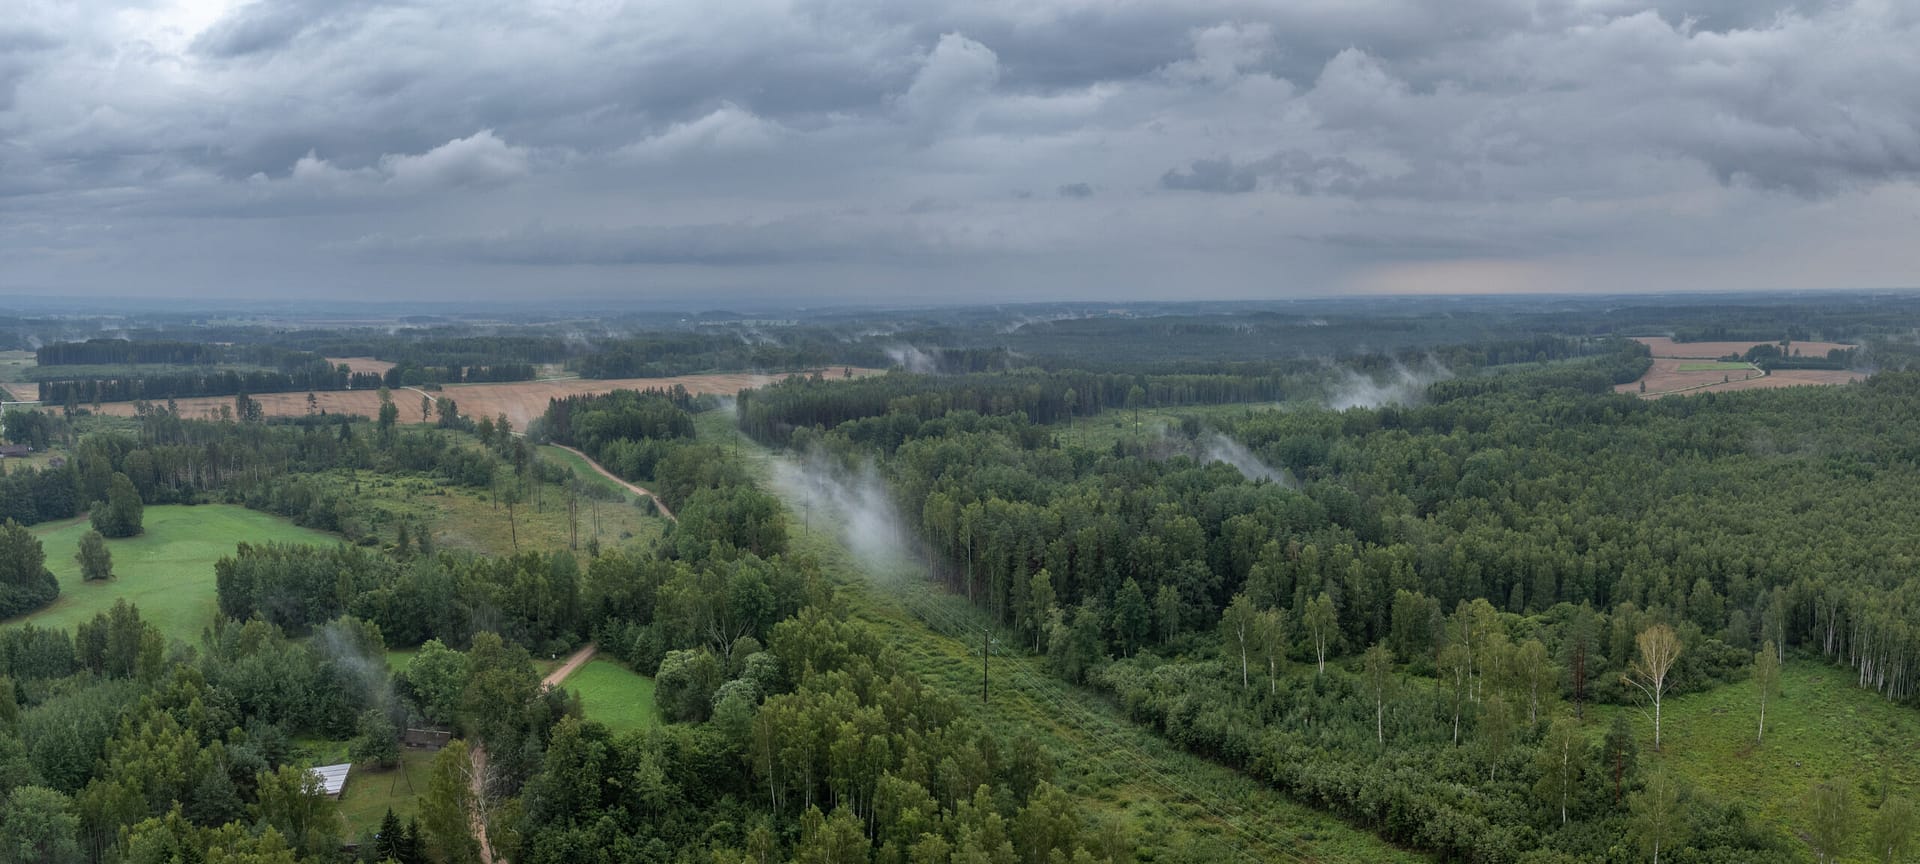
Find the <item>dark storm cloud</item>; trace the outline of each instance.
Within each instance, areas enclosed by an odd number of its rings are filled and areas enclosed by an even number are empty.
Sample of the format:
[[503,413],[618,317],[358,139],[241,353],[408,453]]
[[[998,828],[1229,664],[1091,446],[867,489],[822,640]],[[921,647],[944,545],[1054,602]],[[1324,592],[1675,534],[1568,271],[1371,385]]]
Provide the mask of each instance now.
[[1170,170],[1160,177],[1161,185],[1169,189],[1231,194],[1253,192],[1258,182],[1258,175],[1248,168],[1235,165],[1231,159],[1223,157],[1210,159],[1196,159],[1187,168]]
[[1920,12],[1886,0],[1797,3],[1739,0],[1141,0],[744,0],[740,3],[460,0],[15,0],[0,31],[0,288],[184,291],[230,276],[235,285],[282,285],[282,268],[313,284],[373,285],[401,271],[426,294],[512,293],[541,269],[631,285],[656,272],[792,269],[791,290],[899,293],[886,283],[989,286],[1008,295],[1152,292],[1162,266],[1220,296],[1421,285],[1427,261],[1446,285],[1487,274],[1584,287],[1738,287],[1754,280],[1890,285],[1920,267],[1904,235],[1920,173]]

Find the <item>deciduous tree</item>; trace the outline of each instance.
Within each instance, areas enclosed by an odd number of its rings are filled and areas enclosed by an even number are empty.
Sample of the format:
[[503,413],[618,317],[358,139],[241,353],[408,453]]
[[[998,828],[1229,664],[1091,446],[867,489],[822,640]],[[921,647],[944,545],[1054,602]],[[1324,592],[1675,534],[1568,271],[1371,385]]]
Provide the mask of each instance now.
[[1770,697],[1777,692],[1780,678],[1780,665],[1775,644],[1768,640],[1754,656],[1753,676],[1758,698],[1758,729],[1756,737],[1756,743],[1763,741],[1766,724],[1766,710]]
[[1569,800],[1578,787],[1587,745],[1585,736],[1576,719],[1563,717],[1553,721],[1536,754],[1535,766],[1541,777],[1534,785],[1535,794],[1557,807],[1562,825],[1569,823]]
[[75,557],[80,567],[83,579],[87,581],[100,581],[113,578],[111,554],[106,545],[102,534],[96,530],[89,530],[80,539]]
[[1222,616],[1220,630],[1225,648],[1230,655],[1238,655],[1243,688],[1249,686],[1249,664],[1257,643],[1259,623],[1259,613],[1251,599],[1244,593],[1235,596]]
[[1639,654],[1622,677],[1623,681],[1639,690],[1650,701],[1653,711],[1654,735],[1654,750],[1661,750],[1661,710],[1663,698],[1671,683],[1671,675],[1682,650],[1680,639],[1671,626],[1664,624],[1656,624],[1640,632],[1635,639]]
[[1659,864],[1662,853],[1685,841],[1687,817],[1682,808],[1683,797],[1677,783],[1662,770],[1650,776],[1644,788],[1629,798],[1629,805],[1632,816],[1633,835],[1645,853],[1651,856],[1653,864]]
[[1841,859],[1852,844],[1856,828],[1857,814],[1849,783],[1841,780],[1831,779],[1813,786],[1808,799],[1809,840],[1818,862],[1832,862]]
[[1338,616],[1333,602],[1327,592],[1322,592],[1314,600],[1308,603],[1302,617],[1302,623],[1315,652],[1317,661],[1317,674],[1324,674],[1326,657],[1332,641],[1338,634]]
[[1384,706],[1393,683],[1394,653],[1383,643],[1377,643],[1366,651],[1362,659],[1363,676],[1366,683],[1367,692],[1374,704],[1376,711],[1376,743],[1384,743]]
[[1909,859],[1913,855],[1916,820],[1915,808],[1909,800],[1897,797],[1886,800],[1880,807],[1873,821],[1869,837],[1873,858],[1883,864],[1898,864]]

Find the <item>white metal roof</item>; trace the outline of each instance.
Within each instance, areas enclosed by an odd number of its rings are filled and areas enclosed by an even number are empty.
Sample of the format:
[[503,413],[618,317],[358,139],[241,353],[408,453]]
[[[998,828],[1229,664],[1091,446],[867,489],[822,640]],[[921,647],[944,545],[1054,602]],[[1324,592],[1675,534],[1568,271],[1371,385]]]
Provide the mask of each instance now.
[[351,765],[351,763],[316,767],[310,770],[322,783],[325,794],[332,796],[340,795],[344,787]]

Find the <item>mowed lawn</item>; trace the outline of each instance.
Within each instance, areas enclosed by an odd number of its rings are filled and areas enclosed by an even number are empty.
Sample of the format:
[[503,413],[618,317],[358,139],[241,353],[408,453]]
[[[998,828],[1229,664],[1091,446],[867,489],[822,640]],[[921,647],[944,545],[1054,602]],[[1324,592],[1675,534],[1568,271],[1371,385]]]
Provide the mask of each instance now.
[[616,733],[646,728],[658,724],[658,716],[654,701],[654,681],[613,660],[596,657],[562,682],[564,687],[579,693],[586,717],[604,724]]
[[[351,768],[337,809],[345,825],[344,838],[350,840],[370,838],[378,829],[389,808],[403,821],[418,814],[418,801],[426,792],[436,751],[402,747],[400,764],[392,769],[377,770],[359,764]],[[315,766],[347,762],[350,742],[319,739],[298,739],[297,743]]]
[[339,803],[339,811],[347,826],[346,836],[350,838],[368,837],[378,829],[389,808],[404,822],[409,817],[417,815],[419,798],[424,796],[427,790],[432,764],[437,751],[402,747],[400,766],[379,772],[358,765],[349,772],[348,780]]
[[37,626],[70,629],[112,606],[116,599],[124,598],[138,606],[144,619],[155,623],[166,636],[194,643],[217,612],[214,562],[233,553],[237,543],[273,541],[322,545],[340,542],[334,535],[295,526],[286,520],[233,505],[161,505],[144,508],[144,534],[133,538],[108,540],[115,578],[107,582],[85,583],[74,558],[79,540],[91,527],[85,518],[41,525],[31,530],[42,541],[47,566],[60,582],[60,596],[46,609],[5,622],[11,624],[29,620]]
[[[1780,693],[1768,703],[1766,741],[1756,747],[1757,695],[1750,681],[1669,699],[1663,707],[1663,754],[1652,753],[1651,721],[1626,708],[1635,724],[1643,766],[1663,764],[1717,800],[1743,803],[1754,818],[1796,836],[1807,830],[1808,792],[1816,784],[1832,777],[1851,783],[1863,825],[1879,800],[1879,787],[1884,781],[1895,795],[1920,804],[1920,755],[1913,743],[1920,740],[1920,713],[1853,685],[1856,677],[1846,669],[1799,658],[1783,667]],[[1595,735],[1604,734],[1607,718],[1599,715],[1594,721]]]

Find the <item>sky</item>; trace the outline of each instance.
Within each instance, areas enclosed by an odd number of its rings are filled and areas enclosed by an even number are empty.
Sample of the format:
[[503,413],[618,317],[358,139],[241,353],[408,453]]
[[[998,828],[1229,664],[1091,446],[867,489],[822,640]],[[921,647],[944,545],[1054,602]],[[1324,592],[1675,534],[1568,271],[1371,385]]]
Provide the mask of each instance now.
[[767,300],[789,304],[1236,299],[1342,295],[1895,288],[1920,286],[1920,2],[1768,0],[932,0],[5,0],[0,5],[0,295],[356,300]]

